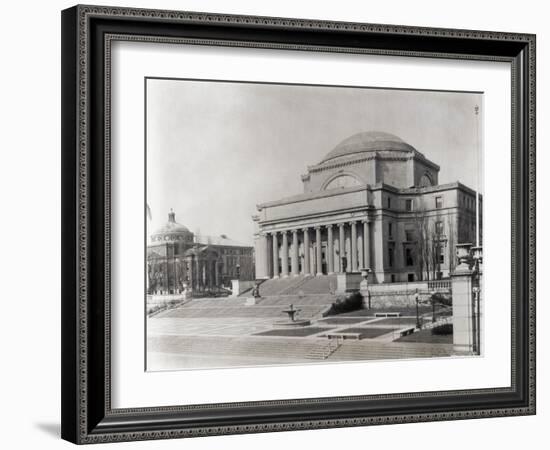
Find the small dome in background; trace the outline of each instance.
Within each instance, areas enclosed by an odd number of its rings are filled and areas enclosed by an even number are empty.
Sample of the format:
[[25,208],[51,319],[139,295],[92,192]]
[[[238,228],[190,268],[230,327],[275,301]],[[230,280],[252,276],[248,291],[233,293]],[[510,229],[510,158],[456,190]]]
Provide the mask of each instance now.
[[183,225],[176,222],[175,218],[175,214],[172,209],[168,215],[168,222],[163,226],[156,230],[151,236],[151,241],[163,241],[184,240],[186,241],[193,240],[193,234],[188,228]]

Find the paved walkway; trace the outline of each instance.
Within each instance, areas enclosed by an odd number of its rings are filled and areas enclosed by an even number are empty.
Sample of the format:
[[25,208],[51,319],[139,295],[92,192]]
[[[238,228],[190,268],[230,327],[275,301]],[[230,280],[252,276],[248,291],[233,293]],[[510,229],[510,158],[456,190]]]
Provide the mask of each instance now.
[[[405,343],[395,343],[403,331],[415,326],[417,317],[409,316],[391,318],[360,315],[333,316],[312,321],[311,327],[324,328],[316,333],[302,337],[292,336],[292,329],[288,329],[288,335],[274,336],[261,336],[257,335],[274,329],[274,317],[184,317],[184,306],[173,311],[177,314],[162,314],[147,318],[147,370],[166,370],[267,365],[296,364],[326,362],[331,360],[350,361],[377,359],[393,359],[442,356],[449,356],[452,350],[439,344]],[[327,361],[313,361],[307,356],[318,347],[324,347],[328,345],[327,333],[333,334],[350,333],[360,333],[364,339],[346,341]]]

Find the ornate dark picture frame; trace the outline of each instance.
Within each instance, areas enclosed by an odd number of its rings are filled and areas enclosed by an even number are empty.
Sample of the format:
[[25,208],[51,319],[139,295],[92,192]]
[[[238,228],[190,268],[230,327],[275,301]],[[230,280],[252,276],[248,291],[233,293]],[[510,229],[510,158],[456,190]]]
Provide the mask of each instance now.
[[[89,443],[260,432],[535,414],[535,35],[352,23],[89,6],[76,6],[62,12],[62,438],[80,444]],[[512,299],[511,386],[502,388],[306,399],[206,405],[117,409],[111,408],[110,299],[110,44],[116,40],[140,40],[150,42],[231,46],[328,52],[340,52],[510,62],[512,77],[512,174]]]

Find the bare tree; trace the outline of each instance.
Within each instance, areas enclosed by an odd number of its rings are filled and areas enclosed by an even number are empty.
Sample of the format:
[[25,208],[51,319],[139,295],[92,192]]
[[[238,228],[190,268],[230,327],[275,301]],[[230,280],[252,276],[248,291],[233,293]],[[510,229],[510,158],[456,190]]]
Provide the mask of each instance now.
[[[448,216],[444,222],[440,213],[434,216],[429,214],[425,207],[420,207],[415,210],[414,217],[414,227],[415,239],[414,246],[415,264],[419,280],[436,280],[441,270],[441,256],[444,252],[443,247],[447,244],[449,255],[449,268],[451,271],[454,266],[455,242],[455,227],[452,217]],[[440,223],[442,228],[446,221],[445,228],[439,229],[437,224]]]
[[419,280],[428,279],[433,269],[433,265],[432,230],[433,232],[427,212],[423,207],[418,207],[414,213],[414,230],[415,238],[414,249],[415,263]]
[[456,263],[456,252],[455,248],[456,242],[456,238],[455,234],[456,232],[455,221],[450,214],[447,218],[447,234],[448,232],[447,241],[447,247],[448,265],[449,273],[453,273]]

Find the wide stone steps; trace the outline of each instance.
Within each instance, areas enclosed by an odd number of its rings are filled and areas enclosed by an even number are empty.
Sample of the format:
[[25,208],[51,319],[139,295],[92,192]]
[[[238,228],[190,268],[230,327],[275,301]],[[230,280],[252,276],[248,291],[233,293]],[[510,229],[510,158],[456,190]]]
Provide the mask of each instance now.
[[[158,314],[156,318],[221,318],[225,317],[230,318],[232,317],[237,318],[282,318],[286,317],[281,306],[265,306],[257,305],[246,307],[197,307],[186,305],[182,307],[169,310]],[[300,309],[298,316],[300,318],[309,319],[319,316],[326,309],[326,305],[296,305],[296,309]],[[288,306],[289,302],[283,305]]]
[[303,276],[299,276],[297,277],[287,277],[283,278],[271,279],[267,280],[260,284],[259,289],[261,297],[267,296],[278,295],[292,286],[301,282],[305,277]]
[[240,337],[198,336],[150,336],[147,341],[148,351],[153,352],[196,354],[201,355],[207,354],[218,355],[267,358],[284,359],[303,358],[319,345],[318,341],[310,339],[297,339],[248,337],[244,338]]
[[330,305],[336,301],[336,297],[331,294],[317,294],[313,295],[284,295],[265,297],[258,300],[256,305],[267,306],[288,306],[290,303],[296,306],[319,305]]
[[334,275],[325,275],[321,276],[310,277],[303,282],[295,288],[287,290],[285,293],[298,295],[299,294],[322,294],[331,292],[335,292],[337,287],[337,277]]
[[341,344],[335,341],[330,341],[327,343],[321,343],[311,350],[306,356],[307,359],[318,360],[324,360],[330,357],[341,345]]
[[345,341],[329,353],[327,341],[322,339],[272,338],[249,336],[245,338],[241,337],[213,336],[149,336],[147,343],[149,352],[157,352],[193,355],[200,355],[209,354],[248,358],[253,357],[278,360],[288,360],[347,361],[417,358],[446,357],[452,355],[452,346],[444,344],[407,345],[403,344],[382,344],[371,341]]
[[336,291],[337,275],[324,275],[320,276],[306,275],[299,275],[267,280],[260,284],[259,289],[261,296],[294,295],[323,294]]
[[328,358],[332,361],[349,361],[379,359],[394,359],[417,358],[443,357],[452,355],[452,345],[442,344],[425,344],[413,343],[409,344],[401,343],[378,343],[372,340],[368,341],[363,340],[361,341],[346,341]]
[[237,297],[231,298],[223,297],[225,298],[212,298],[194,299],[186,303],[187,306],[192,307],[229,307],[233,306],[235,307],[240,306],[244,306],[246,302],[246,298],[241,298]]

